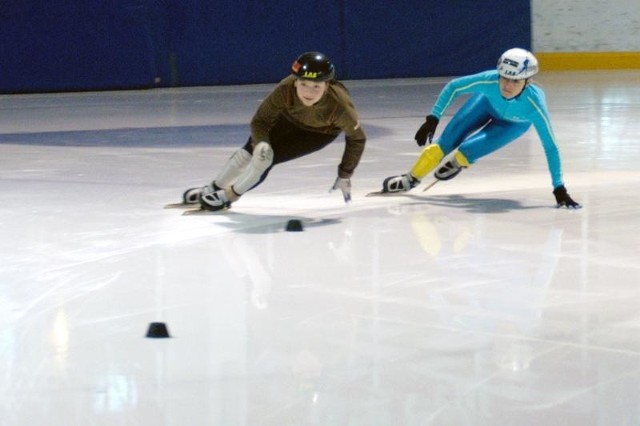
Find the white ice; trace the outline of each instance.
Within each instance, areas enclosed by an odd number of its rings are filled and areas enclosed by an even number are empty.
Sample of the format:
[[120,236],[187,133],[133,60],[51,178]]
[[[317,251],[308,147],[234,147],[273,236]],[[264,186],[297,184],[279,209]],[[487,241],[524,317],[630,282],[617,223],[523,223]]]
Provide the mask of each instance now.
[[[438,425],[640,425],[640,71],[541,73],[562,157],[566,187],[585,208],[575,211],[556,209],[543,152],[535,131],[426,192],[417,189],[402,197],[365,198],[385,177],[407,171],[420,152],[412,137],[447,79],[347,81],[370,140],[353,180],[353,202],[346,207],[339,193],[329,193],[344,146],[342,137],[323,151],[275,167],[266,181],[223,214],[184,217],[179,209],[162,209],[189,187],[208,183],[229,155],[246,141],[250,117],[273,85],[262,85],[113,92],[0,96],[0,426],[73,425]],[[172,337],[163,340],[144,337],[150,322],[165,322]],[[302,220],[303,232],[285,232],[289,219]]]

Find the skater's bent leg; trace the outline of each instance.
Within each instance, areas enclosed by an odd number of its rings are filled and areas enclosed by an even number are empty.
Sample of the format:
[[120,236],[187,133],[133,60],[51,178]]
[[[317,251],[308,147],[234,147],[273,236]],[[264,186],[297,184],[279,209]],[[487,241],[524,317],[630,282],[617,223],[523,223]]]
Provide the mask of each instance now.
[[530,123],[517,123],[498,120],[494,120],[479,132],[470,136],[459,146],[458,150],[467,160],[469,164],[475,163],[478,159],[488,155],[496,151],[510,143],[525,133],[530,128]]
[[224,165],[222,169],[211,183],[203,187],[196,187],[187,189],[183,194],[183,204],[197,204],[204,193],[211,193],[223,189],[229,189],[233,183],[247,167],[250,162],[252,157],[251,152],[251,140],[250,138],[246,145],[234,152]]
[[229,188],[244,171],[250,163],[253,155],[247,150],[247,144],[244,147],[235,151],[225,164],[222,169],[215,178],[214,181],[217,186],[221,188]]
[[201,207],[206,210],[214,211],[229,208],[233,202],[237,201],[243,193],[254,187],[262,181],[266,176],[272,164],[273,158],[273,151],[270,145],[266,142],[259,142],[253,149],[253,154],[248,164],[232,186],[220,190],[216,182],[204,187],[200,200]]
[[251,189],[264,180],[266,173],[271,168],[273,161],[274,153],[270,144],[266,142],[260,142],[254,147],[252,157],[248,165],[232,186],[229,194],[231,198],[237,198],[244,193]]
[[420,180],[436,167],[444,157],[444,153],[441,147],[437,144],[432,144],[423,149],[421,154],[416,162],[413,166],[410,171],[411,176],[418,180]]
[[492,109],[489,102],[486,97],[478,94],[467,100],[446,126],[444,130],[436,142],[439,144],[445,156],[458,147],[468,136],[481,129],[492,120]]
[[382,192],[399,192],[408,191],[418,185],[423,177],[437,166],[444,157],[444,153],[438,144],[433,144],[424,148],[421,154],[412,168],[409,173],[401,175],[388,177],[383,181],[382,188]]

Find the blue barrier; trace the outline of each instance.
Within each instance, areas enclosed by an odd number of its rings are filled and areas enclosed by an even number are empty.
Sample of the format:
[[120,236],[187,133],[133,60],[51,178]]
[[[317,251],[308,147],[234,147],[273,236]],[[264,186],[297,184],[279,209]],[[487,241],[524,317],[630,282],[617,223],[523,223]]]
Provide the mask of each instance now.
[[125,89],[277,82],[289,72],[289,65],[300,52],[319,49],[334,59],[340,79],[398,78],[460,75],[492,67],[501,52],[513,46],[529,48],[531,43],[530,1],[421,0],[371,0],[367,1],[329,0],[322,2],[235,0],[76,0],[72,2],[30,0],[0,7],[0,92],[7,93]]

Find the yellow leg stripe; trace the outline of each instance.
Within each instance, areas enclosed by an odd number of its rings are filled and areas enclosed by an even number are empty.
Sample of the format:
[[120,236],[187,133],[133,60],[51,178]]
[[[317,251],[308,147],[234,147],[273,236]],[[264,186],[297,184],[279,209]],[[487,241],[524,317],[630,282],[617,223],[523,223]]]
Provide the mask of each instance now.
[[410,171],[411,175],[420,180],[436,167],[444,157],[444,154],[441,148],[438,144],[432,144],[424,148],[420,156]]
[[454,155],[456,160],[460,166],[465,167],[469,167],[470,164],[468,160],[465,155],[460,152],[461,151],[456,151]]

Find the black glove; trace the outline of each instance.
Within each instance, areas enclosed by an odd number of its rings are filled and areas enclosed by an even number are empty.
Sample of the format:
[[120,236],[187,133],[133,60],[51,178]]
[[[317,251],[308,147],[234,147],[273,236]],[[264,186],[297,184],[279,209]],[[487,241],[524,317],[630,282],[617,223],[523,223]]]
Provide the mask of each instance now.
[[556,208],[564,207],[572,209],[578,209],[582,207],[580,204],[573,200],[567,192],[566,188],[562,185],[552,190],[557,202]]
[[439,122],[439,120],[436,116],[432,115],[427,115],[426,120],[415,134],[414,138],[418,146],[424,146],[427,142],[431,143],[435,133],[436,128]]

